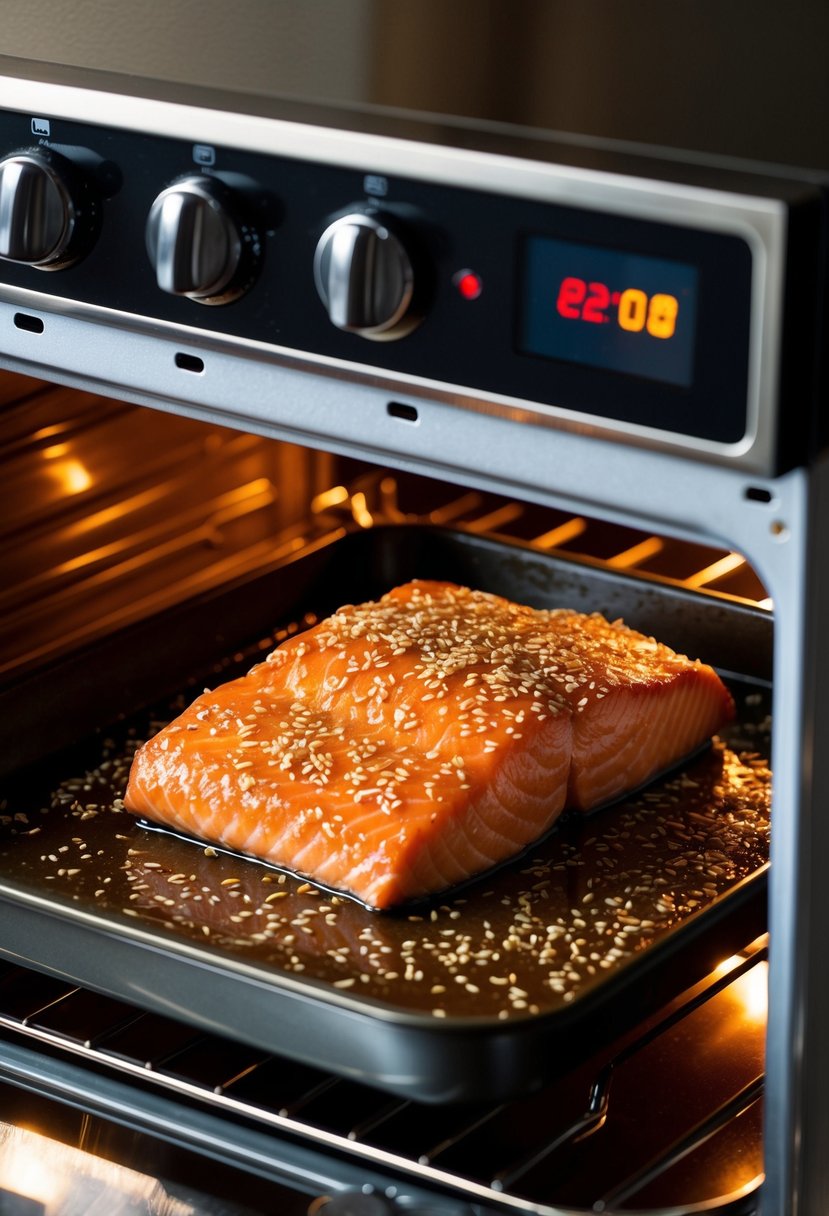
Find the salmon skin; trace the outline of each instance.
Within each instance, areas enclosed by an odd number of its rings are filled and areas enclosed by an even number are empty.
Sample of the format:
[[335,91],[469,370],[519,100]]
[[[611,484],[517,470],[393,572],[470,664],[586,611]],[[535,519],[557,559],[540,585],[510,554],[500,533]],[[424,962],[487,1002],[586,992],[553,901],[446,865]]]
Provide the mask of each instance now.
[[345,607],[307,631],[281,644],[245,676],[202,694],[179,717],[136,751],[124,800],[128,810],[190,835],[279,865],[382,910],[445,890],[522,852],[546,833],[566,808],[588,811],[637,788],[693,751],[734,714],[732,698],[714,671],[617,622],[568,610],[535,610],[486,593],[442,582],[412,581],[370,603]]

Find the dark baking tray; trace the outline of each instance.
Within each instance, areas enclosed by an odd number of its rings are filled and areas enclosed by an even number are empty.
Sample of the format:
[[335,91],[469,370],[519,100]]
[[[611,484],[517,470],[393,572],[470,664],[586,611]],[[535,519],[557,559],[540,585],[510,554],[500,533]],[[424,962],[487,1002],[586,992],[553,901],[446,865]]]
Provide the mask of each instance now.
[[[768,835],[771,620],[758,610],[469,533],[405,524],[333,536],[253,581],[242,582],[131,631],[84,656],[91,669],[81,688],[52,671],[52,699],[85,726],[118,690],[125,717],[8,777],[0,821],[0,954],[189,1023],[421,1101],[498,1100],[532,1089],[674,997],[764,931]],[[428,906],[394,915],[373,913],[257,864],[144,830],[117,805],[134,745],[202,687],[238,673],[282,635],[346,602],[368,599],[411,577],[448,578],[539,606],[566,606],[616,617],[722,669],[738,703],[738,720],[714,746],[638,795],[586,818],[570,818],[520,860]],[[20,732],[43,730],[23,712],[17,718]],[[171,702],[159,693],[188,684]]]

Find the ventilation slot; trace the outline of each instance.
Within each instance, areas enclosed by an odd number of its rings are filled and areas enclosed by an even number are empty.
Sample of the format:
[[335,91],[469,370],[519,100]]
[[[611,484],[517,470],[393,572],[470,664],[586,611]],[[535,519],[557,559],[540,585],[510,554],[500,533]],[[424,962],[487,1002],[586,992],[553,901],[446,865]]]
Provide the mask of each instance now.
[[388,403],[387,411],[390,416],[407,422],[414,423],[419,420],[419,416],[417,408],[411,405],[392,401]]
[[749,486],[744,490],[744,496],[746,500],[759,503],[768,504],[772,502],[773,498],[772,492],[765,487]]
[[204,372],[204,362],[200,357],[182,352],[177,352],[175,356],[175,363],[178,368],[188,372],[199,374]]
[[44,332],[44,323],[41,318],[28,314],[18,312],[14,316],[14,323],[17,328],[31,333],[40,334]]

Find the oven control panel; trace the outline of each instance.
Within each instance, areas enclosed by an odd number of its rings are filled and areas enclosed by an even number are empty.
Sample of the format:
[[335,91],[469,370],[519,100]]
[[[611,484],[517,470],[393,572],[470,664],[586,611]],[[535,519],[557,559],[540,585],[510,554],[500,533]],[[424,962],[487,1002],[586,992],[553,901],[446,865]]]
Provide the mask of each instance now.
[[563,173],[513,190],[508,171],[499,189],[458,168],[447,173],[387,172],[382,161],[355,155],[351,164],[200,142],[62,118],[0,112],[0,292],[42,293],[51,308],[79,304],[106,323],[161,323],[198,343],[212,339],[364,372],[486,403],[580,426],[585,421],[726,456],[751,446],[766,411],[777,411],[790,203],[777,198],[751,199],[656,183],[637,191],[591,181],[585,194]]

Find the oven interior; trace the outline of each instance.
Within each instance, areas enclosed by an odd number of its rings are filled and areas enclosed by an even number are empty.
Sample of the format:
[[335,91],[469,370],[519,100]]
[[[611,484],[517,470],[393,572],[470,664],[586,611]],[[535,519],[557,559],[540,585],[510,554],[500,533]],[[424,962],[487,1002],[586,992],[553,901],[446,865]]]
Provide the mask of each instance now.
[[[445,534],[455,538],[442,564],[474,558],[508,547],[516,581],[531,593],[535,559],[566,563],[573,591],[606,579],[607,610],[612,612],[617,578],[628,588],[624,607],[655,604],[691,653],[696,636],[725,638],[715,663],[740,678],[747,710],[740,724],[741,781],[768,772],[772,604],[757,574],[740,554],[453,485],[8,374],[0,383],[5,571],[0,616],[5,783],[2,825],[8,856],[20,842],[43,862],[40,893],[64,879],[61,908],[71,905],[70,860],[42,853],[21,789],[58,791],[58,812],[75,817],[65,848],[86,847],[112,765],[138,714],[247,664],[263,647],[337,606],[346,568],[323,584],[304,574],[340,543],[372,592],[407,563],[432,560]],[[437,1101],[324,1067],[298,1052],[259,1042],[193,1016],[193,1010],[129,998],[100,981],[79,985],[70,961],[63,973],[41,940],[28,951],[6,946],[0,981],[3,1080],[25,1089],[56,1139],[129,1159],[118,1124],[213,1159],[303,1196],[274,1210],[304,1212],[316,1197],[330,1195],[329,1211],[752,1211],[764,1167],[761,1141],[767,945],[760,897],[747,916],[727,917],[707,933],[702,954],[685,945],[674,952],[671,987],[660,985],[661,966],[638,986],[649,994],[626,1021],[609,1007],[552,1067],[538,1060],[539,1083],[519,1092],[471,1092]],[[288,581],[296,611],[263,633],[261,593]],[[62,921],[34,918],[30,932],[64,943]],[[82,1117],[56,1113],[66,1104],[85,1112]]]

